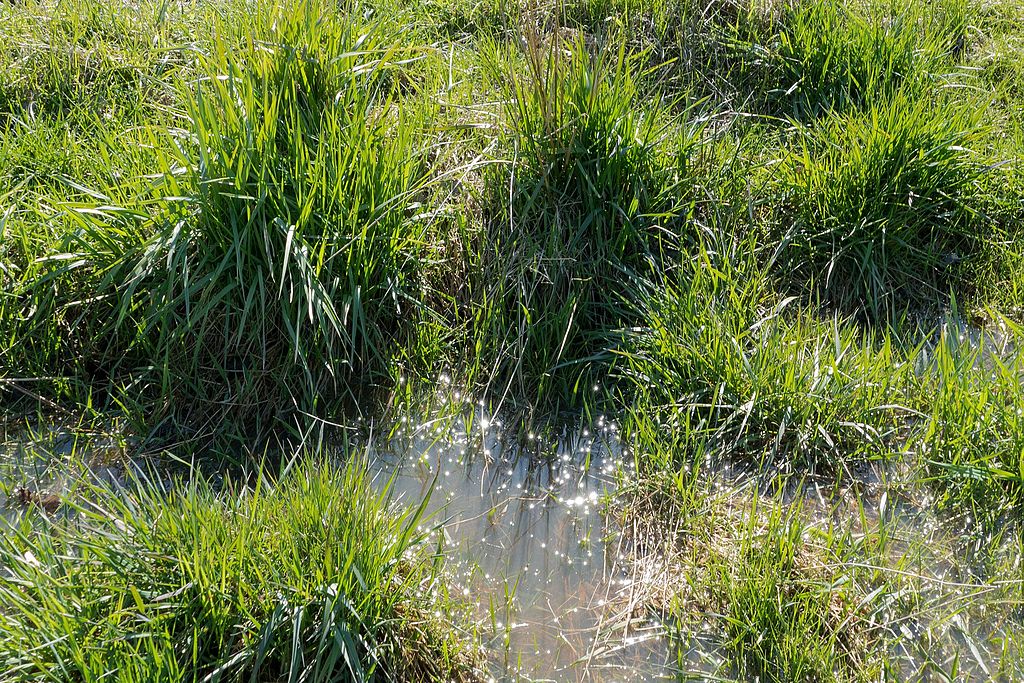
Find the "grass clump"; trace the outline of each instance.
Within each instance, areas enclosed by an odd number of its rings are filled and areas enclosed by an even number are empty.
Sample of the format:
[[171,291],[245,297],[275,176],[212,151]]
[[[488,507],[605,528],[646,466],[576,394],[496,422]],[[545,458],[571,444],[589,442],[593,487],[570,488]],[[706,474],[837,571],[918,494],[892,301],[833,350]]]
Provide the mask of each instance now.
[[983,205],[978,183],[984,172],[981,157],[971,151],[981,145],[984,133],[976,113],[959,106],[936,108],[932,103],[902,94],[877,102],[865,112],[829,115],[812,128],[803,130],[796,148],[783,160],[780,173],[790,203],[793,225],[784,236],[784,265],[828,301],[846,310],[863,311],[872,317],[888,316],[945,299],[952,285],[971,285],[961,275],[978,266],[971,262],[988,244],[1001,238],[996,225],[978,212]]
[[[636,485],[623,508],[637,576],[635,591],[668,627],[678,650],[684,653],[696,640],[705,643],[696,650],[714,653],[713,660],[697,668],[697,677],[721,677],[732,680],[851,682],[877,680],[885,664],[881,634],[871,612],[880,606],[866,598],[870,586],[841,564],[849,551],[848,538],[836,528],[806,522],[799,502],[791,505],[737,489],[713,487],[706,471],[682,467],[677,472],[659,473]],[[642,448],[657,450],[671,445],[664,439],[642,442]],[[692,675],[694,660],[679,661],[682,673]]]
[[777,43],[769,68],[776,86],[770,96],[789,104],[789,113],[799,116],[835,109],[869,106],[879,99],[889,97],[901,89],[921,92],[957,59],[965,56],[970,9],[964,0],[952,0],[929,4],[906,1],[891,3],[852,3],[841,0],[828,0],[824,2],[797,2],[781,11],[780,29],[774,39]]
[[322,410],[345,398],[360,395],[387,373],[386,360],[415,306],[426,223],[411,220],[426,174],[419,135],[427,109],[420,100],[399,102],[393,79],[402,47],[387,30],[306,2],[274,8],[268,36],[234,36],[225,26],[201,62],[201,80],[185,92],[185,129],[151,132],[160,153],[149,191],[118,207],[106,202],[69,207],[68,216],[78,225],[67,251],[78,254],[59,277],[71,277],[76,267],[101,274],[99,304],[89,313],[105,322],[103,338],[116,341],[95,361],[109,376],[141,383],[159,411],[152,423],[166,417],[200,431],[219,415],[232,414],[254,435],[300,411]]
[[[764,495],[764,486],[723,485],[721,470],[688,466],[657,473],[633,484],[623,495],[622,513],[635,574],[630,601],[643,603],[670,629],[683,678],[734,680],[862,682],[882,680],[926,680],[939,672],[955,680],[1012,677],[1020,661],[1016,645],[1020,627],[1013,615],[1020,606],[1019,570],[990,537],[966,557],[961,537],[937,524],[929,511],[914,506],[887,481],[878,492],[860,481],[808,478],[795,487],[793,481],[758,482],[777,487],[775,495]],[[636,441],[636,446],[668,463],[673,459],[658,452],[676,447],[670,438],[658,437]],[[992,562],[993,578],[978,578],[978,560]]]
[[31,680],[53,676],[60,680],[294,680],[340,681],[367,680],[426,681],[474,680],[473,657],[454,627],[431,614],[450,609],[437,567],[419,543],[417,511],[396,511],[385,495],[376,493],[361,466],[302,465],[274,485],[262,479],[252,488],[218,490],[200,478],[164,490],[139,483],[120,490],[93,486],[84,491],[83,502],[69,515],[33,521],[28,513],[0,538],[0,605],[0,657],[7,680]]
[[698,452],[728,458],[735,456],[788,469],[810,467],[837,470],[859,460],[886,455],[893,446],[900,422],[898,404],[903,383],[912,370],[888,339],[870,337],[840,319],[818,321],[805,310],[796,310],[794,299],[780,299],[772,293],[770,278],[757,266],[754,246],[749,241],[736,246],[741,252],[730,256],[703,251],[699,259],[676,280],[662,284],[644,300],[644,323],[628,334],[621,371],[636,389],[632,401],[641,412],[656,416],[663,429],[688,436],[676,456],[690,459]]
[[721,594],[725,604],[726,642],[745,677],[781,683],[785,681],[844,681],[867,680],[872,676],[859,659],[865,654],[855,642],[859,626],[852,610],[852,596],[832,584],[835,579],[823,566],[814,566],[812,553],[800,538],[804,526],[798,522],[777,518],[765,524],[773,530],[764,536],[748,532],[741,541],[736,557],[722,557],[713,567],[712,591]]
[[[928,473],[938,491],[937,504],[940,509],[957,514],[970,513],[981,529],[991,529],[1012,519],[1019,519],[1024,497],[1024,389],[1021,382],[1024,371],[1019,352],[1003,357],[992,352],[993,338],[982,336],[979,344],[961,341],[952,332],[943,335],[932,355],[930,370],[918,390],[928,398],[929,415],[917,442]],[[1019,339],[1019,333],[1009,339]]]
[[633,62],[620,42],[591,49],[581,37],[564,44],[558,33],[546,40],[533,33],[526,39],[526,76],[512,75],[508,92],[506,147],[513,161],[509,175],[500,175],[493,183],[496,209],[490,219],[494,255],[487,280],[498,285],[488,296],[498,304],[484,325],[497,366],[513,367],[512,380],[521,387],[520,394],[541,397],[572,397],[587,382],[588,368],[605,353],[608,333],[622,323],[624,314],[614,284],[651,269],[679,240],[674,228],[678,214],[669,193],[682,180],[676,169],[685,171],[697,139],[693,131],[682,132],[674,145],[665,132],[666,120],[659,106],[636,108],[637,89],[631,71]]

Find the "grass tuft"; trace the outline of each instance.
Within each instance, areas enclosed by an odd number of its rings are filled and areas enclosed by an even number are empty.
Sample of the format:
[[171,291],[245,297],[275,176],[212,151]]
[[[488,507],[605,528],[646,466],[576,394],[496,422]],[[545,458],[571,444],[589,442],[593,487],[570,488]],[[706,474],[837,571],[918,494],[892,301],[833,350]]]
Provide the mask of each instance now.
[[201,478],[167,488],[139,481],[119,490],[102,486],[84,486],[74,510],[41,520],[31,509],[0,538],[0,656],[7,681],[55,676],[61,680],[100,681],[207,680],[229,679],[346,681],[373,680],[420,681],[474,680],[474,659],[456,631],[433,616],[431,611],[449,609],[435,564],[420,544],[418,511],[397,511],[383,494],[375,493],[367,474],[357,463],[342,468],[309,463],[273,485],[261,478],[254,488],[225,487],[222,491]]
[[499,285],[490,296],[496,302],[495,313],[485,323],[499,365],[513,366],[513,377],[522,395],[546,398],[578,396],[594,363],[607,359],[609,333],[621,325],[626,315],[613,284],[657,267],[667,253],[679,247],[679,201],[685,180],[676,170],[685,170],[699,138],[696,128],[686,124],[679,134],[668,134],[669,117],[656,101],[650,107],[635,107],[638,91],[632,75],[633,63],[622,42],[590,47],[582,37],[564,41],[557,32],[548,39],[531,32],[525,42],[526,75],[521,77],[498,67],[498,76],[508,76],[505,146],[514,163],[509,172],[492,181],[496,209],[491,219],[494,259],[488,280]]
[[943,301],[952,285],[970,285],[957,275],[966,272],[989,242],[1000,240],[999,228],[980,211],[984,206],[979,182],[985,171],[979,148],[986,133],[976,112],[961,106],[937,107],[923,99],[911,99],[904,93],[876,102],[864,112],[829,115],[811,128],[802,129],[798,143],[779,168],[783,186],[790,199],[793,225],[782,238],[785,242],[784,265],[807,280],[828,301],[844,309],[867,311],[869,315],[894,317],[910,307],[919,309],[928,302]]
[[323,11],[317,4],[304,2],[276,9],[269,37],[246,36],[237,45],[226,28],[201,58],[200,81],[185,92],[185,128],[151,132],[158,170],[143,194],[120,206],[102,200],[70,206],[67,214],[77,225],[66,250],[76,258],[59,260],[41,281],[73,277],[72,269],[86,269],[101,276],[98,299],[109,307],[99,334],[106,347],[94,361],[109,376],[142,385],[160,412],[151,418],[154,424],[167,417],[201,434],[228,413],[256,440],[276,423],[362,395],[386,374],[390,348],[411,318],[427,222],[412,219],[426,176],[419,133],[429,109],[421,105],[400,106],[394,80],[403,48],[383,28]]
[[781,299],[772,293],[770,278],[756,265],[756,249],[750,241],[738,244],[734,255],[706,251],[675,281],[664,283],[642,301],[645,323],[628,334],[621,371],[634,386],[633,405],[660,421],[662,431],[685,435],[694,446],[677,454],[685,459],[701,454],[719,459],[737,457],[785,469],[816,467],[833,471],[861,459],[885,456],[894,446],[900,420],[900,386],[913,370],[887,338],[868,336],[838,318],[821,322],[791,299]]

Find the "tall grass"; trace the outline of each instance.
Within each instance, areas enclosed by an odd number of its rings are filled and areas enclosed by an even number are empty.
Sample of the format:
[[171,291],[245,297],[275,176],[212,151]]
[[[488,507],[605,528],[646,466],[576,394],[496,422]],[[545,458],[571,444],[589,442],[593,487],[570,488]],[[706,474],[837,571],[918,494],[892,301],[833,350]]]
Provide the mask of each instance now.
[[656,101],[641,109],[635,106],[638,94],[632,73],[632,61],[621,42],[589,47],[581,37],[565,42],[557,32],[547,37],[531,32],[525,40],[526,75],[498,68],[497,77],[507,77],[506,149],[513,163],[508,172],[492,180],[494,211],[490,217],[491,249],[486,275],[493,312],[483,319],[482,334],[495,367],[512,369],[498,376],[509,376],[522,396],[571,397],[588,387],[591,369],[607,360],[608,336],[626,317],[615,285],[661,265],[666,254],[679,248],[680,202],[698,135],[686,122],[680,133],[669,134],[667,114]]
[[437,565],[419,542],[419,512],[396,510],[385,494],[377,493],[359,463],[342,467],[310,461],[274,485],[260,477],[252,489],[230,485],[219,491],[202,479],[174,483],[170,489],[140,480],[121,490],[87,485],[76,492],[77,507],[50,519],[32,519],[40,513],[29,511],[0,537],[0,656],[4,680],[152,681],[156,680],[443,681],[474,679],[474,656],[450,621],[432,613],[452,615]]
[[267,36],[233,35],[226,27],[200,58],[200,81],[185,91],[185,127],[178,130],[152,132],[154,147],[160,150],[149,192],[120,207],[103,202],[68,207],[78,227],[66,249],[77,257],[63,268],[87,268],[102,274],[99,297],[110,303],[102,334],[115,342],[97,362],[110,374],[141,382],[164,415],[183,425],[204,426],[230,413],[254,435],[297,411],[325,410],[340,399],[363,395],[385,371],[391,345],[399,339],[413,309],[426,224],[410,219],[426,177],[419,134],[429,110],[419,98],[401,100],[393,79],[400,59],[411,56],[393,34],[309,2],[273,8]]

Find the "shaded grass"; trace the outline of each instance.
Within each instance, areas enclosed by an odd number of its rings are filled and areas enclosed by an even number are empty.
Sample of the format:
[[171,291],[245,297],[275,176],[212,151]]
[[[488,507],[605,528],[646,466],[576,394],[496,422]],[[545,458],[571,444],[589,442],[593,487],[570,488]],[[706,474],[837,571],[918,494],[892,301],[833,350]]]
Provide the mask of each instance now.
[[507,78],[508,104],[504,145],[513,164],[490,179],[493,207],[489,222],[491,257],[484,267],[491,288],[485,296],[494,303],[475,335],[485,340],[487,357],[520,395],[535,396],[542,401],[575,396],[589,389],[591,369],[606,363],[610,334],[629,317],[614,284],[657,269],[685,238],[686,183],[701,130],[682,115],[680,130],[656,100],[650,107],[634,108],[638,93],[632,74],[634,67],[622,41],[590,47],[580,38],[563,43],[558,33],[547,37],[531,32],[525,42],[526,75],[520,76],[511,65],[496,65],[496,78]]

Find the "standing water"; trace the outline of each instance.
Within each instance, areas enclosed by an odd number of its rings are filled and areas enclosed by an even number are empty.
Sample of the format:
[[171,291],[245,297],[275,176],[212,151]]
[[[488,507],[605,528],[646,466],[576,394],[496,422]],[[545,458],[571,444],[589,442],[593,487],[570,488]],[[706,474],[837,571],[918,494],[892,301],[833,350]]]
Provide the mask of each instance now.
[[603,502],[614,496],[616,480],[629,474],[621,455],[616,426],[600,418],[594,426],[566,432],[547,444],[531,433],[516,441],[504,438],[501,422],[477,415],[475,419],[404,424],[396,436],[374,455],[381,481],[390,481],[394,496],[412,507],[427,498],[428,525],[436,525],[455,577],[465,597],[475,605],[494,676],[501,680],[538,681],[647,681],[670,678],[669,650],[659,627],[649,622],[635,606],[625,561],[608,530],[601,510]]

